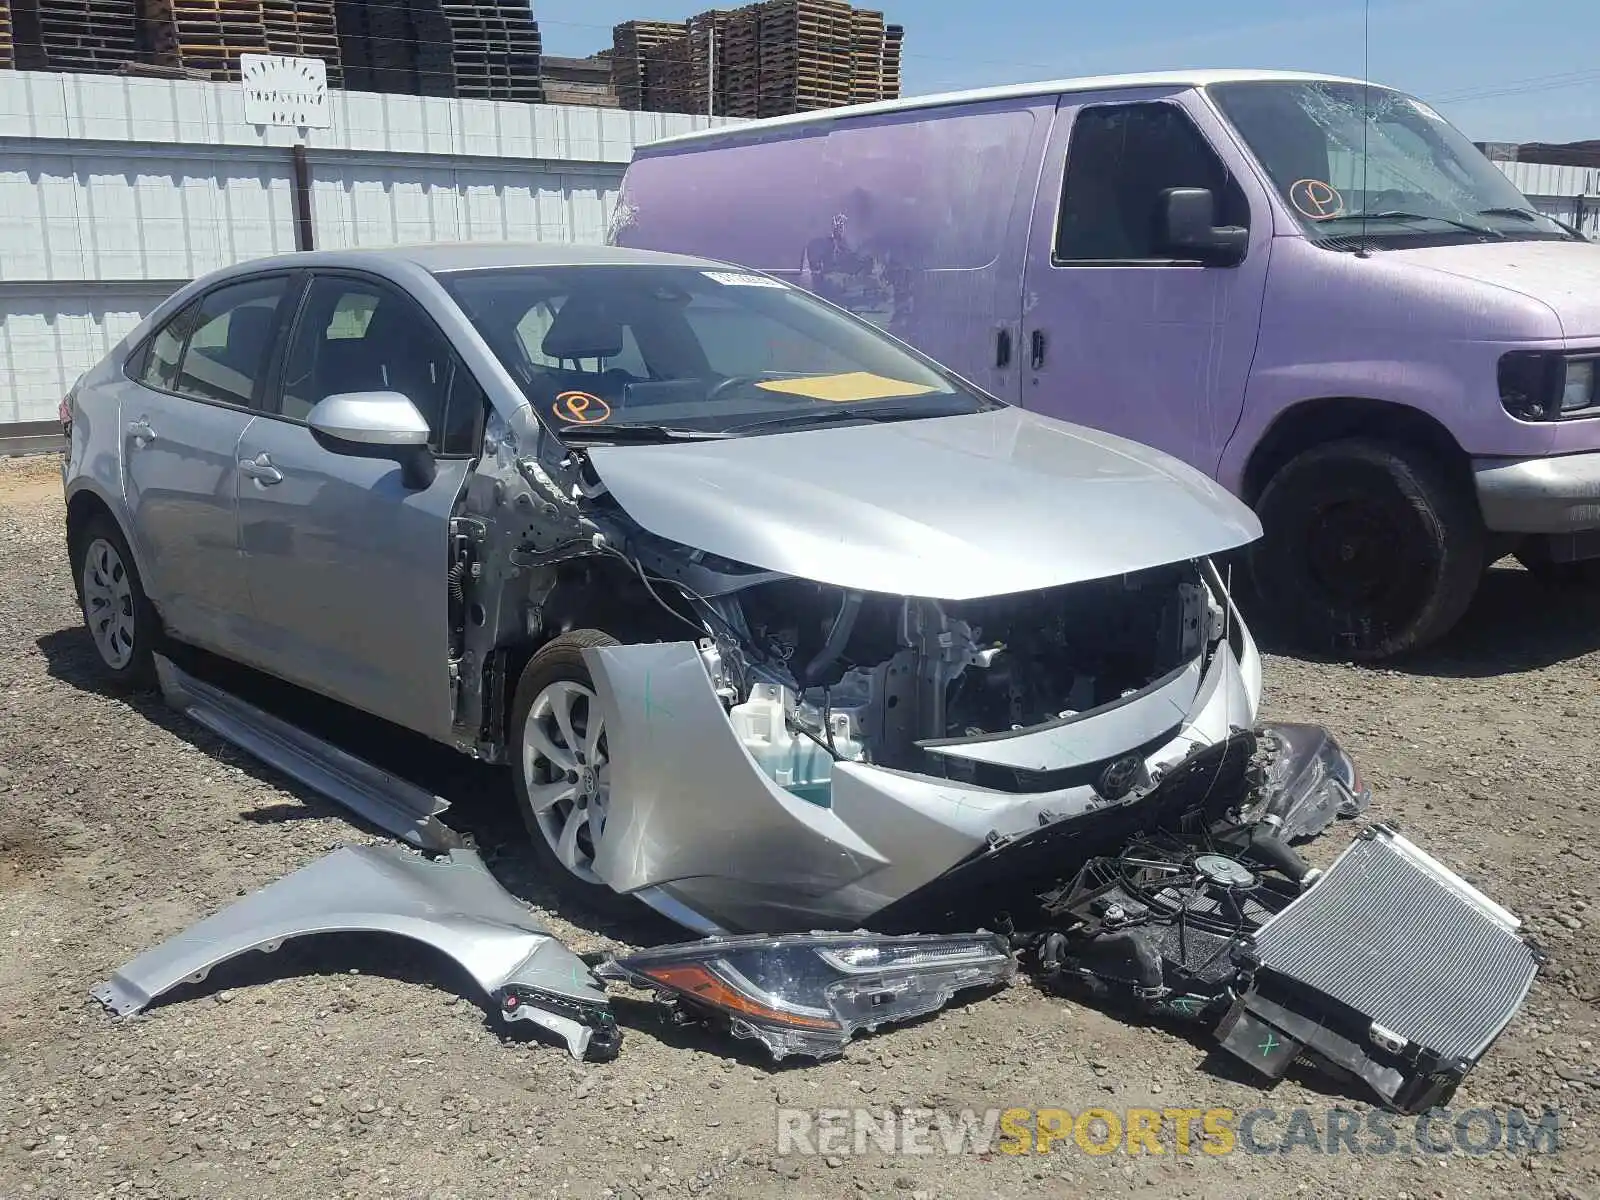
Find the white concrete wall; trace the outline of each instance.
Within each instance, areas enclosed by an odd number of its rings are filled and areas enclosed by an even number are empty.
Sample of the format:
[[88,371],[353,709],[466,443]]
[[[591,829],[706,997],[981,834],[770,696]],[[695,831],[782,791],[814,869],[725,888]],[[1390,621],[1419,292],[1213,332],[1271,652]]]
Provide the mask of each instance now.
[[291,145],[303,140],[311,173],[314,241],[327,248],[435,240],[526,240],[593,243],[603,241],[621,177],[635,145],[713,124],[709,118],[600,109],[334,92],[330,129],[299,131],[249,125],[243,119],[242,95],[235,85],[0,70],[0,425],[54,419],[58,401],[75,378],[178,285],[219,266],[295,248]]

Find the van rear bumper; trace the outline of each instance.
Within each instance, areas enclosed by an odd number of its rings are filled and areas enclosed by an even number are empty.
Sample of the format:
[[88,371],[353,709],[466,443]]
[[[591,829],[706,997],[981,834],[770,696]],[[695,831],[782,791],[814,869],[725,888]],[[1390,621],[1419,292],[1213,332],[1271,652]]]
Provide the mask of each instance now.
[[1600,451],[1559,456],[1521,459],[1503,458],[1483,458],[1472,460],[1476,488],[1486,528],[1499,533],[1558,534],[1600,530]]

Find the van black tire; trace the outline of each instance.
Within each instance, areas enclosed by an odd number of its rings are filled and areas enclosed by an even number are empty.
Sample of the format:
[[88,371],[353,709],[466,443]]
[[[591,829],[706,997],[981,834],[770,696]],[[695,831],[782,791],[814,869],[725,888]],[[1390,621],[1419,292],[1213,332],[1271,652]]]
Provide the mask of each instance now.
[[1305,652],[1370,662],[1424,647],[1453,627],[1469,608],[1485,569],[1486,536],[1473,494],[1426,451],[1352,437],[1315,446],[1289,461],[1272,477],[1256,505],[1265,533],[1249,552],[1253,583],[1273,625]]
[[[72,531],[68,549],[76,597],[92,644],[95,662],[103,677],[116,689],[129,692],[151,691],[157,683],[153,656],[161,649],[163,633],[159,616],[146,595],[130,548],[118,524],[106,513],[95,513]],[[99,560],[100,547],[108,549],[106,583],[115,585],[122,626],[131,633],[122,645],[126,657],[115,662],[97,634],[97,626],[106,625],[109,616],[96,604],[103,605],[108,597],[100,587],[92,597],[85,583],[92,554]]]
[[536,701],[549,690],[571,684],[594,695],[594,681],[582,654],[585,648],[619,645],[617,639],[597,629],[577,629],[554,638],[535,653],[522,670],[514,693],[507,742],[517,804],[542,875],[558,894],[601,915],[618,918],[641,915],[642,910],[639,901],[616,892],[604,883],[579,877],[561,860],[548,838],[532,799],[525,747],[526,730]]

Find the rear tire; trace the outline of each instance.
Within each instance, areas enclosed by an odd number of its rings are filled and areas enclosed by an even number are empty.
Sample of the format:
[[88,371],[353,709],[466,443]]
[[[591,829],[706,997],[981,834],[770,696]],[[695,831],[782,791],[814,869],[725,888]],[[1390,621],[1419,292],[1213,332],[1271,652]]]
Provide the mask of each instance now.
[[558,893],[607,916],[638,915],[638,902],[614,891],[593,872],[593,860],[604,836],[610,786],[608,753],[595,685],[583,656],[583,649],[619,645],[618,640],[599,630],[579,629],[558,636],[536,652],[523,669],[514,694],[509,735],[516,800],[538,862]]
[[1371,662],[1428,645],[1454,626],[1469,608],[1483,574],[1486,538],[1473,496],[1432,457],[1418,450],[1361,439],[1344,439],[1311,448],[1290,461],[1273,476],[1257,504],[1265,535],[1250,549],[1251,575],[1270,615],[1302,650]]
[[129,546],[117,523],[102,512],[89,517],[71,538],[70,558],[79,605],[103,674],[118,688],[136,692],[155,686],[154,656],[161,639],[160,619],[146,596]]

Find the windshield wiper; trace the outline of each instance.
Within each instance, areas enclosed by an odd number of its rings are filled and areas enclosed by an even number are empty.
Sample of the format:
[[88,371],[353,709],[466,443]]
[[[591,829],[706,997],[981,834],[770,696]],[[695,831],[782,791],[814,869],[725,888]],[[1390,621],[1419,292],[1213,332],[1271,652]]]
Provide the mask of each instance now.
[[1477,215],[1502,216],[1520,218],[1531,222],[1543,218],[1544,215],[1530,208],[1508,207],[1491,207],[1476,211]]
[[1321,224],[1343,223],[1366,220],[1425,220],[1442,222],[1475,235],[1503,238],[1505,234],[1501,231],[1488,226],[1464,221],[1437,214],[1418,213],[1401,210],[1384,210],[1378,212],[1345,214],[1325,219]]
[[1587,240],[1583,233],[1566,222],[1557,218],[1530,208],[1508,207],[1491,207],[1479,211],[1479,215],[1502,216],[1521,219],[1530,223],[1541,221],[1547,221],[1557,226],[1566,234],[1577,240],[1583,241]]
[[731,435],[720,431],[695,430],[661,425],[588,423],[563,425],[558,431],[563,441],[571,443],[594,442],[629,442],[650,443],[667,441],[721,439]]
[[844,404],[835,408],[802,410],[730,427],[728,433],[735,436],[756,432],[770,431],[792,425],[819,424],[830,424],[839,418],[874,423],[933,418],[960,414],[947,412],[905,408],[869,410],[856,409]]

